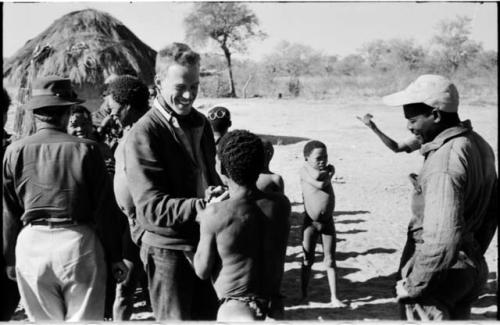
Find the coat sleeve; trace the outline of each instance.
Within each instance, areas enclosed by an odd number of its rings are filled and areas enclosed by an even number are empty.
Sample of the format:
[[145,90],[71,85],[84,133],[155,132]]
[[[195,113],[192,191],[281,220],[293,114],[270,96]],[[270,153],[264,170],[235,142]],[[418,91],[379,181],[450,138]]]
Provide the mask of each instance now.
[[147,133],[144,129],[132,129],[131,133],[128,137],[125,144],[125,159],[127,183],[136,209],[137,218],[141,224],[149,225],[153,227],[169,227],[195,220],[197,211],[204,207],[204,203],[203,199],[195,198],[181,198],[171,195],[169,189],[169,185],[166,184],[164,174],[169,172],[174,173],[177,171],[167,171],[165,166],[161,161],[158,154],[158,150],[169,150],[166,148],[155,148],[154,141],[151,134]]
[[11,162],[11,151],[7,150],[3,160],[3,218],[2,222],[3,244],[3,252],[7,266],[15,266],[15,248],[17,240],[17,237],[22,228],[21,217],[24,211],[23,207],[16,194],[12,167]]

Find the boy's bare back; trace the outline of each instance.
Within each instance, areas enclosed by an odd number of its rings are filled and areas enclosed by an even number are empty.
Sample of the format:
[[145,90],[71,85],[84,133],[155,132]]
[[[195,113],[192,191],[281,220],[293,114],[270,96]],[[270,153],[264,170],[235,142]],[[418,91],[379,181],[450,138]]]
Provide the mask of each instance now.
[[217,251],[221,260],[221,264],[218,270],[213,273],[214,284],[219,298],[230,296],[242,296],[251,294],[267,296],[272,290],[272,285],[277,279],[281,279],[283,266],[279,261],[284,260],[284,255],[288,233],[288,218],[290,211],[290,205],[285,196],[258,192],[251,197],[232,199],[208,206],[200,216],[201,223],[200,228],[202,232],[207,229],[215,234]]

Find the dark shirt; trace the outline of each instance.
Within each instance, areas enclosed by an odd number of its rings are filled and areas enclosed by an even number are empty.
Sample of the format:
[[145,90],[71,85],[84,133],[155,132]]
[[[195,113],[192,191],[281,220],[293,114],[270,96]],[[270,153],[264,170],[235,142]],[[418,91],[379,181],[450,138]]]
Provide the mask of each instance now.
[[41,129],[33,135],[14,142],[7,148],[3,161],[3,201],[4,205],[3,216],[3,230],[4,252],[8,265],[14,265],[15,245],[17,237],[22,227],[34,220],[48,219],[53,220],[70,220],[94,226],[101,239],[108,257],[113,262],[121,260],[119,234],[116,228],[116,204],[113,196],[111,179],[107,173],[103,158],[96,142],[71,136],[57,128],[48,127]]
[[145,232],[141,239],[144,243],[157,247],[189,251],[194,249],[199,237],[199,228],[195,219],[198,210],[204,207],[204,202],[199,193],[199,178],[201,172],[205,172],[207,185],[220,185],[220,180],[215,169],[215,147],[212,131],[207,119],[193,108],[192,118],[201,122],[194,127],[201,128],[201,136],[199,145],[201,160],[206,164],[202,167],[186,146],[184,140],[179,134],[180,127],[175,117],[169,115],[166,111],[162,112],[163,107],[155,108],[149,110],[132,128],[125,142],[125,152],[124,159],[128,189],[133,200],[137,220],[139,225]]

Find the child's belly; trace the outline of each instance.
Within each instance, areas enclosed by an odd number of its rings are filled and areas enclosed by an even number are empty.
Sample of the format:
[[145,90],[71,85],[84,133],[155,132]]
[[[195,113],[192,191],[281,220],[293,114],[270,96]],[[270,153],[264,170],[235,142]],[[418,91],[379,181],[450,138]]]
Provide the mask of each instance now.
[[327,218],[331,218],[332,216],[335,205],[335,198],[333,190],[330,192],[321,190],[311,189],[303,189],[304,203],[305,210],[311,219],[318,221],[326,220]]

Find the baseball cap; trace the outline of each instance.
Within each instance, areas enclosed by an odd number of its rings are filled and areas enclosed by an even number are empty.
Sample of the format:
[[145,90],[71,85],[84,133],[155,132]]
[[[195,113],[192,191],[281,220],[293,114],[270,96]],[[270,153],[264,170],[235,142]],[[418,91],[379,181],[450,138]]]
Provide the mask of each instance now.
[[428,75],[421,75],[405,89],[382,98],[385,104],[391,106],[401,106],[409,104],[423,103],[429,106],[444,112],[454,113],[458,113],[459,97],[458,92],[454,84],[448,79],[440,75],[426,74]]

